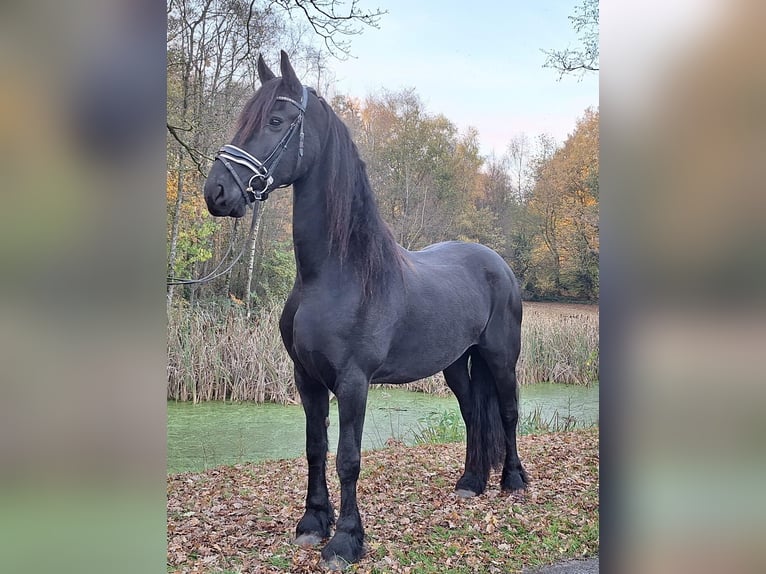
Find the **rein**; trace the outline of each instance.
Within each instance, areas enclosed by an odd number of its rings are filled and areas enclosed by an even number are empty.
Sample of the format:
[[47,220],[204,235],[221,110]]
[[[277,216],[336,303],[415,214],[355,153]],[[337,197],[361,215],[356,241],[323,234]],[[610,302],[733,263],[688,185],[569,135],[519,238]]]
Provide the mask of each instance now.
[[[303,85],[302,98],[300,103],[286,96],[277,96],[276,100],[288,102],[297,107],[300,113],[291,124],[282,138],[263,161],[260,160],[242,148],[229,144],[222,146],[219,150],[215,159],[221,161],[233,177],[243,195],[246,205],[259,201],[265,201],[272,190],[273,181],[273,174],[295,133],[299,128],[299,151],[298,166],[302,158],[304,139],[303,121],[308,101],[308,89]],[[231,162],[241,165],[250,170],[253,174],[245,185]],[[259,191],[254,190],[253,185],[254,180],[262,181],[263,187]],[[284,184],[276,187],[286,187],[290,184]]]
[[[259,209],[257,203],[253,207],[253,214],[247,236],[244,241],[241,249],[234,259],[224,269],[220,269],[232,251],[234,241],[233,237],[226,252],[222,258],[220,263],[209,273],[204,277],[197,279],[186,279],[174,277],[167,277],[166,286],[185,285],[192,285],[205,283],[211,281],[228,273],[241,258],[253,237],[257,222]],[[236,232],[236,228],[240,220],[235,220],[232,232]]]

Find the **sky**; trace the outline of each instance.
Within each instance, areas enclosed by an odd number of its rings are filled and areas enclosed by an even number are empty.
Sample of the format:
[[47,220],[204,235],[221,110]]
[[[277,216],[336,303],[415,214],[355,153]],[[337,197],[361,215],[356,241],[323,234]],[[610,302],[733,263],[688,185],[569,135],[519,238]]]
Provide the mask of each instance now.
[[502,156],[513,136],[524,133],[532,139],[542,133],[550,134],[561,144],[574,129],[577,121],[588,107],[599,107],[598,74],[560,76],[556,70],[542,67],[546,57],[542,51],[577,46],[576,35],[568,18],[581,0],[377,0],[359,0],[361,9],[383,8],[389,12],[380,19],[379,29],[366,27],[361,35],[351,37],[351,52],[355,58],[330,64],[336,76],[336,92],[362,99],[383,89],[392,91],[413,87],[430,114],[443,114],[463,132],[471,125],[478,130],[482,154]]

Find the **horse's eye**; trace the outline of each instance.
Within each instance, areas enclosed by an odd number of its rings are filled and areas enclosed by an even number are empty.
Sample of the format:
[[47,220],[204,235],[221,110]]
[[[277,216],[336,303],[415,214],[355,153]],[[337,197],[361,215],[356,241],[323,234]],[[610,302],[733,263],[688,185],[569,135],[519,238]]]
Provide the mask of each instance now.
[[282,121],[283,120],[277,117],[272,117],[269,121],[269,125],[276,127],[280,125],[281,125]]

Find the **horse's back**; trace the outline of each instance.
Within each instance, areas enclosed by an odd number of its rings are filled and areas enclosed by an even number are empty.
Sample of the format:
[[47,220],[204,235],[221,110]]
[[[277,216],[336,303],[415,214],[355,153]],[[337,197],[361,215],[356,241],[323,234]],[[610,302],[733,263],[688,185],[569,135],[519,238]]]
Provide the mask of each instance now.
[[452,240],[429,245],[418,251],[406,251],[406,256],[417,264],[435,265],[440,262],[447,263],[460,263],[468,261],[480,261],[485,264],[489,262],[500,267],[511,270],[500,255],[492,249],[482,244],[477,243]]
[[448,291],[450,287],[454,288],[466,288],[470,294],[492,297],[512,297],[520,299],[517,280],[509,266],[497,252],[481,244],[457,241],[448,241],[430,245],[420,251],[406,252],[405,257],[409,261],[407,279],[414,284],[440,283],[443,289]]

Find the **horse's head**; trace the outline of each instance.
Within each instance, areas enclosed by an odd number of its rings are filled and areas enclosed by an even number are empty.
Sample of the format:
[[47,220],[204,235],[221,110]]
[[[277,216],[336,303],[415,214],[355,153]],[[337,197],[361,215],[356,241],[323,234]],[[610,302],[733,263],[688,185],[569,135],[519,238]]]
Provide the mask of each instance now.
[[257,66],[261,87],[243,109],[232,143],[224,146],[219,150],[204,187],[204,195],[210,214],[217,216],[241,217],[245,214],[247,205],[265,197],[275,188],[290,185],[304,174],[318,151],[319,143],[304,127],[314,119],[308,100],[317,98],[313,91],[302,85],[292,67],[286,53],[281,51],[281,77],[276,77],[259,55]]

